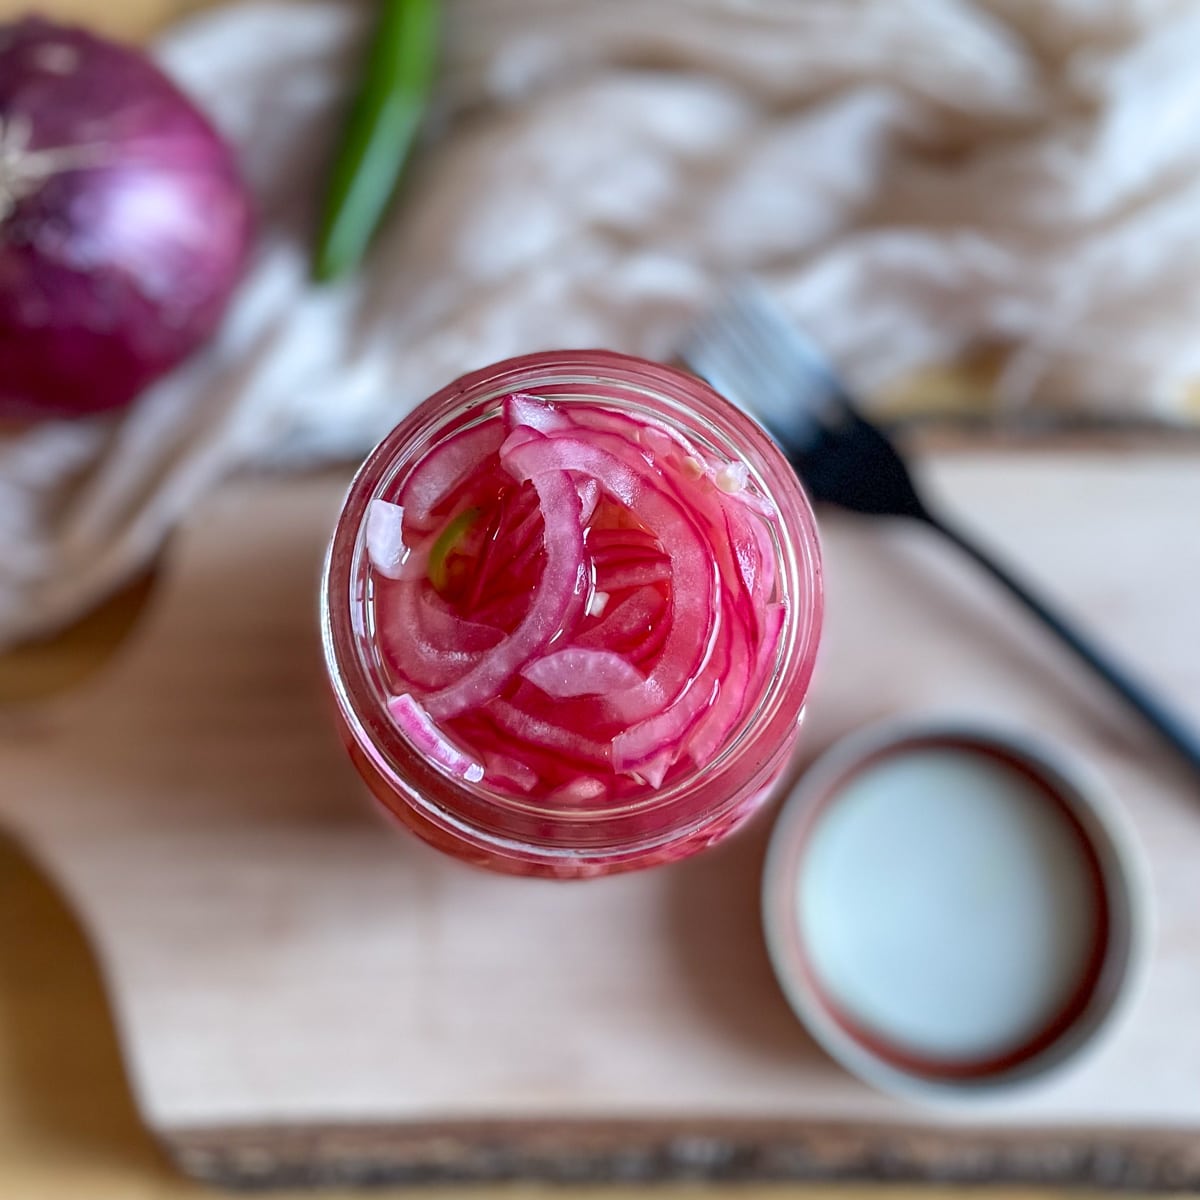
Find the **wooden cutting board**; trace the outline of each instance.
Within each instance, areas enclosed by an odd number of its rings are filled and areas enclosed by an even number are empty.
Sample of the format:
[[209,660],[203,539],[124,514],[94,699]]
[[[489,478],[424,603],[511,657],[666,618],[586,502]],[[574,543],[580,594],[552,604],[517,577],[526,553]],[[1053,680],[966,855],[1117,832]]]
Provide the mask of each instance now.
[[[872,1176],[1200,1185],[1200,791],[1126,712],[951,550],[914,527],[823,516],[829,577],[828,627],[804,741],[804,758],[872,718],[936,709],[1041,730],[1093,758],[1125,803],[1149,861],[1158,918],[1149,979],[1126,1024],[1094,1058],[1061,1080],[983,1109],[928,1111],[870,1093],[824,1058],[792,1017],[771,976],[759,932],[756,886],[770,815],[724,846],[673,868],[579,884],[510,879],[465,869],[384,825],[344,759],[328,720],[315,627],[316,572],[345,477],[235,482],[214,496],[177,537],[141,621],[106,668],[63,697],[0,711],[0,818],[52,873],[78,908],[104,968],[142,1115],[187,1172],[230,1183],[536,1175],[577,1178]],[[1095,627],[1200,723],[1200,447],[1191,449],[945,452],[928,461],[931,491]]]

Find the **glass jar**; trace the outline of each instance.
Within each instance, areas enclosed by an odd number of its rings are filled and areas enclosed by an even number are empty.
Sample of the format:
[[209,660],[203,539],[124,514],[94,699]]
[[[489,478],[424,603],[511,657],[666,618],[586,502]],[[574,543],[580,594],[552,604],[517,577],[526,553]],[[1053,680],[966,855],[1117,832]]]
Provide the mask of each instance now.
[[[407,827],[434,846],[467,862],[516,874],[576,879],[683,859],[727,835],[761,805],[783,772],[795,747],[817,649],[822,615],[822,581],[817,531],[810,506],[791,467],[761,427],[697,378],[666,366],[602,350],[537,353],[499,363],[460,378],[423,403],[373,450],[352,483],[331,540],[322,587],[321,620],[325,659],[344,741],[358,770],[378,800]],[[388,676],[374,637],[373,582],[363,533],[368,507],[374,499],[394,497],[407,472],[441,441],[496,414],[503,396],[526,392],[561,406],[583,401],[674,427],[713,460],[744,465],[755,487],[775,508],[770,537],[776,557],[777,593],[787,607],[774,665],[760,694],[711,760],[635,797],[554,807],[533,796],[517,797],[446,772],[417,749],[388,714]]]

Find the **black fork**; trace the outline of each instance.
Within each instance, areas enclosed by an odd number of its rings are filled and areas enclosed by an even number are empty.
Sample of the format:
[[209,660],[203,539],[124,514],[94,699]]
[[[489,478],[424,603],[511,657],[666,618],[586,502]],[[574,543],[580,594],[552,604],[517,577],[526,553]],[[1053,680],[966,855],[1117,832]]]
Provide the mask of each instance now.
[[959,530],[926,507],[899,452],[885,434],[862,416],[820,352],[799,333],[763,293],[747,283],[739,287],[694,330],[680,358],[696,373],[762,423],[785,452],[813,499],[865,515],[905,517],[921,522],[948,538],[1022,603],[1151,724],[1200,776],[1200,733],[1150,689]]

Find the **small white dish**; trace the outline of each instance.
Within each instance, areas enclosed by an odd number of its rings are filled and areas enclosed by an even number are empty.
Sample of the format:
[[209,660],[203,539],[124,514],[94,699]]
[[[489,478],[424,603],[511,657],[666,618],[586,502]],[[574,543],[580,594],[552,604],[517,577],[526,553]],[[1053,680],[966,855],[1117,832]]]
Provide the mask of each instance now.
[[1098,778],[1070,757],[1039,739],[967,725],[905,722],[862,731],[833,746],[798,782],[777,820],[765,866],[763,900],[766,939],[775,971],[793,1009],[828,1053],[854,1074],[885,1091],[931,1100],[983,1095],[1046,1076],[1076,1058],[1112,1025],[1140,975],[1146,940],[1148,891],[1132,839]]

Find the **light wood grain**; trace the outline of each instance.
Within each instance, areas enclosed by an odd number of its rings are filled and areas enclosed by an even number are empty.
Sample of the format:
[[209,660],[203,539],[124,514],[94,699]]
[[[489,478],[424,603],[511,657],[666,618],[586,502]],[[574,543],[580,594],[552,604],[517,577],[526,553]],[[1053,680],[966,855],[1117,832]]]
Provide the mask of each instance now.
[[[69,911],[11,843],[0,839],[0,1195],[52,1199],[86,1196],[91,1200],[196,1196],[209,1192],[173,1176],[138,1119],[121,1074],[119,1058],[94,965]],[[87,674],[110,647],[138,606],[132,598],[82,634],[22,661],[20,686],[43,692],[53,685]],[[179,0],[58,0],[31,7],[128,37],[144,36],[192,6]],[[1002,1200],[1026,1200],[1051,1193],[1023,1188],[988,1192]],[[24,0],[0,0],[0,19],[31,8]],[[737,1195],[757,1200],[781,1194],[776,1190],[742,1188]],[[878,1195],[874,1189],[839,1189],[845,1200]],[[924,1189],[888,1190],[895,1200],[924,1196]],[[824,1188],[792,1189],[790,1195],[822,1195]],[[508,1188],[510,1197],[534,1194],[523,1188]],[[1146,650],[1136,636],[1131,650]],[[589,1188],[587,1197],[606,1194]]]
[[[325,706],[312,611],[317,565],[344,480],[230,484],[181,532],[149,608],[116,661],[66,697],[8,719],[4,775],[15,783],[0,812],[51,867],[88,921],[108,973],[142,1114],[193,1169],[245,1177],[307,1147],[334,1146],[330,1170],[347,1172],[346,1146],[420,1173],[405,1148],[434,1129],[444,1150],[467,1130],[463,1162],[483,1143],[567,1148],[635,1119],[662,1132],[649,1157],[690,1130],[717,1164],[731,1145],[799,1172],[851,1167],[878,1170],[881,1127],[891,1168],[1060,1178],[1071,1173],[1142,1179],[1155,1159],[1176,1173],[1192,1170],[1187,1150],[1164,1135],[1200,1129],[1200,1042],[1190,1034],[1200,992],[1200,822],[1192,786],[1134,723],[953,554],[916,529],[827,520],[831,618],[806,741],[810,752],[871,717],[947,706],[1050,732],[1087,752],[1124,796],[1150,855],[1161,912],[1158,960],[1132,1022],[1090,1063],[1058,1084],[980,1113],[930,1142],[941,1122],[866,1091],[819,1056],[787,1011],[771,978],[757,933],[756,878],[766,823],[714,852],[673,868],[578,886],[505,879],[465,869],[381,827],[332,737]],[[1200,552],[1193,534],[1200,479],[1193,457],[1173,455],[952,454],[931,463],[934,484],[953,504],[1076,606],[1200,720],[1200,652],[1190,598],[1200,583]],[[1020,1152],[1027,1128],[1053,1134],[1046,1156]],[[1089,1145],[1114,1142],[1118,1128],[1135,1131],[1109,1159],[1095,1160]],[[812,1123],[839,1122],[823,1144]]]

